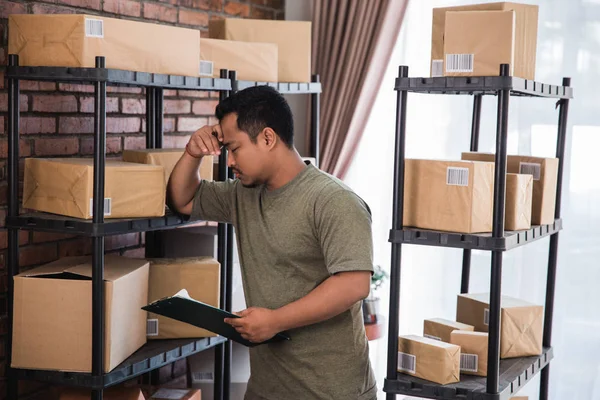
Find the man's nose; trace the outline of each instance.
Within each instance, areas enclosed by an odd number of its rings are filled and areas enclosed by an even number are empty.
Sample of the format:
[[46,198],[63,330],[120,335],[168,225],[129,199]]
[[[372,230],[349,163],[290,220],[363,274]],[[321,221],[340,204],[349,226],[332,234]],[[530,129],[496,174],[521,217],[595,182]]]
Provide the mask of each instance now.
[[233,156],[231,152],[228,152],[227,157],[227,165],[230,169],[231,168],[235,166],[235,161]]

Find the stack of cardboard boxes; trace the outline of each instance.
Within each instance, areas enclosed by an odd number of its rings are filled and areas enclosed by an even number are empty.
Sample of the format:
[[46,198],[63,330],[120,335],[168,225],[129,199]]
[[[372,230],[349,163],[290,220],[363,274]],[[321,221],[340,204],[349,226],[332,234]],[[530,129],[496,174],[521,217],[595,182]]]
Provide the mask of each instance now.
[[[202,399],[200,390],[177,389],[165,388],[124,388],[118,387],[105,390],[102,397],[106,400],[200,400]],[[72,389],[71,388],[61,390],[57,400],[86,400],[90,399],[90,391],[82,389]]]
[[[483,376],[487,375],[489,313],[489,293],[463,294],[458,295],[456,321],[439,318],[424,320],[423,336],[411,335],[400,336],[398,343],[398,371],[443,385],[460,382],[460,374]],[[543,307],[503,295],[501,300],[500,357],[502,359],[541,355],[542,352]]]
[[9,54],[19,55],[20,66],[95,67],[95,57],[106,56],[106,68],[164,74],[218,78],[222,68],[237,71],[237,79],[262,82],[309,82],[311,78],[311,23],[303,21],[275,21],[227,18],[219,21],[211,21],[209,27],[209,39],[201,38],[198,30],[84,14],[58,15],[9,15]]

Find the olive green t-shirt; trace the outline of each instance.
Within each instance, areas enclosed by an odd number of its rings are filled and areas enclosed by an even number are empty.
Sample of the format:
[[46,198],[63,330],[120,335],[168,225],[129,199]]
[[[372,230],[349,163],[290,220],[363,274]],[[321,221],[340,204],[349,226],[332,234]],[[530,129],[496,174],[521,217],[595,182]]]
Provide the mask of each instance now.
[[[247,306],[276,309],[305,296],[333,274],[346,271],[373,271],[371,217],[369,208],[361,199],[339,180],[309,164],[290,182],[278,189],[269,191],[263,186],[248,189],[236,180],[221,182],[202,182],[195,196],[191,218],[232,223],[235,229],[244,290]],[[247,386],[246,400],[371,400],[376,398],[376,383],[369,360],[368,341],[365,334],[360,301],[346,311],[326,321],[288,331],[291,341],[259,345],[250,349],[251,375]]]

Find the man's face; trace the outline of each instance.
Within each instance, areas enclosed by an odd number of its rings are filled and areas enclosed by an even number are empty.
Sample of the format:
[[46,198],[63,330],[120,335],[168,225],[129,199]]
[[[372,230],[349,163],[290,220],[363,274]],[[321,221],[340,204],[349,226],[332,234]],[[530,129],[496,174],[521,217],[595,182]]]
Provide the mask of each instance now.
[[220,124],[223,135],[223,144],[228,148],[228,167],[231,168],[244,187],[254,187],[259,185],[265,183],[267,153],[265,151],[265,145],[261,146],[260,139],[261,135],[257,138],[258,142],[254,143],[246,132],[239,130],[237,123],[237,115],[233,113],[227,115],[222,119]]

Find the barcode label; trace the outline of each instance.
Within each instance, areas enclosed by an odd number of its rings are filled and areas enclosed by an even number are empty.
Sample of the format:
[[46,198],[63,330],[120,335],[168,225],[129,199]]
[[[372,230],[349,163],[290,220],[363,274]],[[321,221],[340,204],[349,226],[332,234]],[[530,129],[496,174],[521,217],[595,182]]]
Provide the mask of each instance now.
[[403,372],[408,372],[416,375],[416,356],[402,352],[398,352],[398,371]]
[[477,372],[478,370],[478,355],[476,354],[461,354],[460,363],[460,369],[461,371],[470,372]]
[[443,60],[432,60],[431,69],[431,76],[434,77],[439,77],[443,76]]
[[170,400],[181,400],[185,398],[188,394],[189,390],[174,389],[170,389],[160,388],[152,397],[153,399]]
[[194,372],[192,375],[193,380],[196,381],[212,381],[214,380],[214,376],[212,372]]
[[[104,201],[104,215],[106,216],[110,216],[112,211],[112,205],[111,198],[105,198]],[[90,213],[93,217],[94,210],[93,205],[93,198],[90,198]]]
[[473,72],[474,64],[474,54],[446,54],[446,72],[465,72]]
[[468,186],[469,182],[469,169],[467,168],[447,167],[447,185],[464,186]]
[[103,20],[97,19],[93,19],[85,18],[85,33],[86,37],[93,37],[102,38],[104,37]]
[[147,336],[158,336],[159,332],[159,323],[158,319],[148,319],[147,322]]
[[489,309],[485,308],[487,309],[484,309],[484,324],[489,326],[489,315],[490,317]]
[[533,180],[539,181],[541,176],[541,164],[537,163],[531,163],[521,162],[520,164],[519,173],[522,174],[526,174],[533,175]]
[[203,76],[208,76],[212,77],[213,75],[214,67],[214,63],[211,61],[202,61],[201,59],[200,63],[200,67],[199,74]]
[[424,337],[429,338],[435,340],[441,341],[443,340],[439,337],[427,334],[424,334]]

